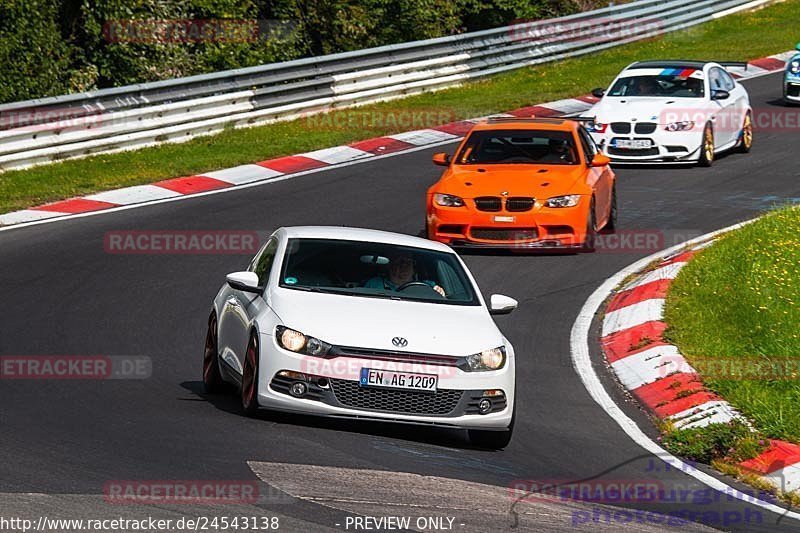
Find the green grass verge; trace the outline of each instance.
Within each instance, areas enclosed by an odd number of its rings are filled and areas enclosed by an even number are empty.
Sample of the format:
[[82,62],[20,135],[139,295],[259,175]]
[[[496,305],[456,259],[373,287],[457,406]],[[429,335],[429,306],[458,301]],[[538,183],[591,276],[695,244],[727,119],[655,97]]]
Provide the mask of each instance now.
[[[446,121],[475,117],[584,93],[597,86],[606,86],[623,67],[635,60],[665,58],[748,60],[792,49],[797,38],[796,25],[800,0],[789,0],[752,13],[738,14],[656,39],[627,45],[601,53],[498,75],[485,80],[460,87],[359,108],[360,116],[390,117],[399,113],[417,110],[433,110]],[[180,176],[190,175],[290,154],[333,146],[404,130],[386,120],[375,120],[373,126],[344,127],[302,119],[253,128],[227,131],[213,137],[199,138],[183,144],[166,145],[129,152],[97,156],[0,174],[0,213],[73,196]]]
[[755,222],[726,236],[700,254],[682,270],[670,289],[666,303],[665,318],[669,325],[666,336],[678,346],[691,365],[701,373],[707,386],[718,393],[751,420],[761,435],[800,443],[800,290],[800,206],[780,208]]

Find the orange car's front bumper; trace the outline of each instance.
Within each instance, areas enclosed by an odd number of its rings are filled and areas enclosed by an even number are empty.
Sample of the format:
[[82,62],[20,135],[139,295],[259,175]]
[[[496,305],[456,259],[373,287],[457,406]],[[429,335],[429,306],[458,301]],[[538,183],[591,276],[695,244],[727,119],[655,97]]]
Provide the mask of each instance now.
[[430,202],[428,206],[427,223],[427,232],[430,239],[454,246],[489,248],[566,249],[582,248],[585,240],[588,215],[587,209],[581,201],[577,206],[568,208],[549,208],[537,206],[530,211],[522,212],[489,212],[479,211],[469,206],[457,207],[441,207]]

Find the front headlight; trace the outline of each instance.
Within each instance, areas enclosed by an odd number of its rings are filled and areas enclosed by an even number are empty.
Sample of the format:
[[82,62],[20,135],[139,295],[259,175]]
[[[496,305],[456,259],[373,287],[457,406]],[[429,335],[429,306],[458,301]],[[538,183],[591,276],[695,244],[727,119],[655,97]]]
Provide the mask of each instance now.
[[463,199],[457,196],[453,195],[438,193],[434,195],[434,201],[437,205],[441,206],[450,207],[460,207],[465,205]]
[[573,207],[577,205],[580,199],[580,195],[574,194],[576,195],[568,195],[552,197],[545,202],[545,206],[551,208],[558,208]]
[[467,356],[466,360],[470,371],[488,371],[500,369],[504,366],[506,355],[505,347],[501,345],[501,347],[485,350],[479,353]]
[[328,354],[331,348],[331,345],[313,337],[307,336],[300,332],[284,326],[276,326],[276,338],[280,346],[285,349],[295,352],[313,356],[322,357]]
[[584,125],[587,130],[591,133],[601,133],[601,134],[605,132],[608,125],[607,123],[603,123],[592,121],[587,121]]
[[800,60],[792,60],[789,67],[789,71],[793,74],[800,74]]
[[670,132],[687,131],[693,129],[696,123],[692,121],[682,121],[680,122],[676,122],[670,123],[664,126],[665,130]]

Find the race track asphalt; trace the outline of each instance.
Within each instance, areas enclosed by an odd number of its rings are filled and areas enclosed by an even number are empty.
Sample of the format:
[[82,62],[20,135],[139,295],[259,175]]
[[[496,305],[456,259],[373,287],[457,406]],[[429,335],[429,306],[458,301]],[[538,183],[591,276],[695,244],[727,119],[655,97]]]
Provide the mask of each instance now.
[[[0,355],[145,355],[154,361],[151,379],[85,381],[1,380],[0,390],[0,516],[13,509],[1,493],[35,493],[98,496],[108,480],[257,479],[248,461],[414,473],[505,487],[515,480],[654,480],[665,488],[702,489],[696,481],[649,458],[591,399],[571,365],[569,333],[583,302],[601,282],[623,267],[654,251],[645,249],[574,255],[464,254],[484,294],[503,293],[520,300],[519,310],[496,320],[517,351],[518,419],[512,445],[497,453],[471,448],[458,431],[329,420],[265,412],[256,420],[239,415],[233,396],[204,396],[200,382],[203,341],[211,301],[227,273],[244,268],[250,257],[229,255],[117,255],[104,252],[104,233],[119,230],[256,230],[262,237],[279,226],[313,224],[360,226],[417,235],[422,228],[425,190],[441,173],[429,160],[435,149],[399,155],[242,190],[0,232]],[[796,164],[800,131],[757,131],[752,153],[722,156],[711,169],[678,167],[617,168],[621,229],[664,235],[663,247],[758,215],[778,203],[800,201],[800,165]],[[718,502],[628,503],[624,506],[645,509],[760,513],[761,522],[721,524],[706,515],[707,526],[746,531],[800,528],[799,523],[724,497]],[[787,112],[779,103],[780,79],[774,74],[746,81],[755,108],[765,112]],[[333,527],[332,508],[306,503],[282,507],[280,513],[321,526]],[[610,378],[604,378],[627,412],[645,428],[653,428],[645,415],[629,403]],[[594,344],[598,372],[605,374]]]

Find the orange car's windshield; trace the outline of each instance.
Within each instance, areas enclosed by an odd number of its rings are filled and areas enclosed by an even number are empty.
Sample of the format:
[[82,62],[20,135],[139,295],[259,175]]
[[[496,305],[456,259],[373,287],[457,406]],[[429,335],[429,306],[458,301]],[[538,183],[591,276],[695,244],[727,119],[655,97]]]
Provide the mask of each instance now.
[[552,130],[483,130],[472,132],[455,159],[455,164],[533,164],[556,165],[578,165],[578,155],[571,132]]

